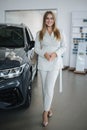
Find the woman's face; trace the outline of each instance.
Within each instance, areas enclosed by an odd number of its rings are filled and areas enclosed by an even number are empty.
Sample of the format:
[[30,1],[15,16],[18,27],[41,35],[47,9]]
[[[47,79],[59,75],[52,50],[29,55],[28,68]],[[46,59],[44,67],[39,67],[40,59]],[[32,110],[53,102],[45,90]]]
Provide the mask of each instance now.
[[54,23],[54,19],[52,15],[50,14],[48,14],[45,20],[45,23],[47,27],[52,27]]

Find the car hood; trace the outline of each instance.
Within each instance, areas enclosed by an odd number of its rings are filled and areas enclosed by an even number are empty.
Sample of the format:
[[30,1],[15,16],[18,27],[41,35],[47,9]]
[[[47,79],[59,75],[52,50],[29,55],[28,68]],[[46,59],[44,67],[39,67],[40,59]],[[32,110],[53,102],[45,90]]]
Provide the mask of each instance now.
[[24,48],[10,49],[4,48],[3,50],[1,47],[0,52],[0,69],[3,70],[1,69],[6,69],[11,68],[18,67],[26,62],[28,62],[28,57],[27,59],[26,52],[25,53]]

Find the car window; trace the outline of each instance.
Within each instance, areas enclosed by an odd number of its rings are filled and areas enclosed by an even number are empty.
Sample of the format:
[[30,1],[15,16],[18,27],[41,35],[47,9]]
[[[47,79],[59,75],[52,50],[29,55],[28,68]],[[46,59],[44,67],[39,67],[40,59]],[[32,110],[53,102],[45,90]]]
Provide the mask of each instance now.
[[26,28],[25,29],[26,36],[27,40],[27,43],[30,44],[30,39],[29,34]]
[[30,38],[31,41],[35,41],[34,40],[33,36],[29,28],[27,28]]
[[24,47],[24,40],[23,29],[18,27],[10,26],[5,26],[7,25],[3,26],[0,26],[0,47],[9,47],[7,48],[13,47],[17,48],[22,47]]

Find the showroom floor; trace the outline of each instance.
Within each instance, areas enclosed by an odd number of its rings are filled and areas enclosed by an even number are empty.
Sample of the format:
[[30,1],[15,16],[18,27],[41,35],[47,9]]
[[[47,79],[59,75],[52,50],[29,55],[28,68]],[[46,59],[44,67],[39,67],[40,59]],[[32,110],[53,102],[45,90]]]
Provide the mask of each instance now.
[[42,129],[47,130],[87,130],[87,73],[86,75],[74,74],[73,72],[66,70],[64,70],[63,73],[63,93],[59,93],[59,81],[58,79],[55,86],[55,90],[52,108],[53,110],[53,117],[49,119],[49,123],[47,127],[45,127],[45,128],[41,126],[42,113],[43,109],[42,102],[42,95],[41,86],[40,75],[38,74],[33,83],[32,100],[30,107],[27,109],[18,110],[12,111],[0,111],[0,130],[44,130]]

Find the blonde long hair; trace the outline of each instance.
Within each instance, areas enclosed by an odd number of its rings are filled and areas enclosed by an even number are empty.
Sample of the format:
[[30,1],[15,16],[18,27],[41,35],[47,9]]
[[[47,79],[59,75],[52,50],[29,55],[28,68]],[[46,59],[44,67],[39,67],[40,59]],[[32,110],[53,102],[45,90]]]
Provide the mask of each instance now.
[[56,26],[56,22],[55,21],[56,21],[54,13],[52,11],[49,11],[45,12],[45,13],[43,17],[43,21],[42,28],[39,34],[39,39],[40,41],[43,40],[43,37],[45,33],[47,28],[45,23],[46,17],[47,19],[48,14],[51,14],[54,20],[54,23],[52,29],[52,30],[54,34],[54,38],[55,36],[57,40],[60,40],[61,38],[60,32],[58,28]]

